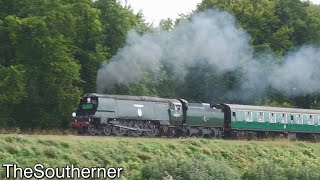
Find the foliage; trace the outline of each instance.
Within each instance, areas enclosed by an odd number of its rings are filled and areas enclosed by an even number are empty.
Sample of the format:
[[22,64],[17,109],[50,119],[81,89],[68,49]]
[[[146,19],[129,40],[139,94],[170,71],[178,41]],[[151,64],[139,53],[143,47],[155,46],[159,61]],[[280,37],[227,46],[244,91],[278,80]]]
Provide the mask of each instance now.
[[25,94],[24,93],[25,85],[23,81],[23,72],[21,67],[15,66],[5,67],[0,65],[0,76],[2,77],[2,81],[0,83],[0,92],[4,92],[0,94],[0,104],[9,103],[14,103],[12,104],[18,103]]
[[12,119],[13,113],[13,106],[21,102],[25,95],[25,84],[23,80],[23,78],[24,72],[22,67],[20,66],[13,66],[5,67],[0,65],[0,76],[2,79],[0,82],[0,125],[6,127],[10,126],[14,126],[15,124],[14,120]]
[[[270,48],[278,55],[282,55],[292,48],[306,43],[315,42],[319,42],[319,34],[318,30],[319,26],[318,19],[315,14],[319,13],[319,7],[317,8],[308,2],[303,2],[299,0],[271,0],[273,1],[265,0],[261,1],[251,0],[246,0],[242,1],[238,0],[234,1],[212,0],[204,0],[197,8],[197,12],[210,8],[219,8],[229,12],[235,16],[239,25],[249,32],[252,43],[257,50],[266,50]],[[317,39],[309,38],[313,37]]]
[[154,161],[148,162],[142,169],[142,177],[146,179],[161,179],[165,178],[169,179],[169,177],[173,177],[173,179],[197,179],[201,180],[210,179],[235,179],[239,178],[236,171],[231,167],[224,162],[219,160],[213,160],[210,158],[196,157],[192,158],[182,158],[180,157],[176,158],[170,157],[161,157]]
[[172,29],[173,27],[174,29],[174,23],[172,19],[168,18],[166,19],[164,19],[160,21],[159,26],[162,30],[168,31]]
[[279,163],[275,161],[272,161],[265,159],[261,160],[260,160],[253,165],[252,166],[248,171],[244,173],[242,178],[245,179],[251,180],[252,179],[259,179],[263,180],[270,179],[319,179],[320,177],[319,173],[317,173],[317,166],[316,164],[312,164],[301,162],[293,161],[295,162],[286,162],[286,164]]
[[[197,138],[176,139],[160,138],[138,138],[134,140],[128,137],[107,137],[101,138],[95,137],[73,136],[63,136],[17,135],[0,135],[0,161],[6,163],[15,163],[21,167],[31,167],[40,162],[46,167],[64,167],[67,165],[73,164],[78,167],[122,167],[124,170],[121,176],[124,179],[320,179],[318,171],[320,167],[320,148],[318,143],[302,142],[294,142],[283,139],[279,139],[272,141],[240,141],[220,140]],[[4,176],[5,171],[3,169],[0,173],[0,178]]]
[[[0,2],[0,39],[0,73],[1,77],[0,84],[0,121],[0,125],[18,126],[22,128],[43,128],[66,127],[71,119],[70,114],[76,107],[82,92],[94,92],[96,87],[96,74],[101,62],[108,60],[115,51],[122,46],[125,40],[127,31],[143,21],[130,10],[121,6],[114,0],[101,0],[97,1],[85,0],[74,1],[60,0],[55,1],[43,0],[28,1],[24,0],[15,0],[9,1],[5,0]],[[113,32],[121,32],[121,37]]]

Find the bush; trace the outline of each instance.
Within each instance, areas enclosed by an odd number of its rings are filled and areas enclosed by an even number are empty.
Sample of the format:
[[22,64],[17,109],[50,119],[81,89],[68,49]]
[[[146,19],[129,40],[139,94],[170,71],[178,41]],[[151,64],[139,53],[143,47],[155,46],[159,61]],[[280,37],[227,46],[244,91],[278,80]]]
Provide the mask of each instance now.
[[258,162],[253,165],[246,171],[242,177],[242,179],[251,180],[259,179],[260,180],[276,180],[297,179],[295,180],[302,179],[320,179],[320,175],[318,171],[319,170],[319,166],[315,164],[310,163],[306,164],[300,161],[298,164],[289,163],[290,159],[287,159],[287,163],[283,164],[280,164],[273,161],[267,160],[262,160]]
[[179,180],[179,179],[183,180],[188,179],[197,180],[197,179],[201,180],[210,179],[239,179],[238,174],[235,170],[229,167],[229,165],[222,161],[215,160],[211,158],[190,157],[187,159],[171,157],[163,158],[146,162],[142,169],[141,175],[142,175],[141,179],[175,179]]
[[271,180],[284,179],[280,176],[284,173],[281,173],[281,169],[275,163],[268,160],[263,160],[261,161],[256,163],[243,174],[242,179],[253,180],[259,179],[260,180]]

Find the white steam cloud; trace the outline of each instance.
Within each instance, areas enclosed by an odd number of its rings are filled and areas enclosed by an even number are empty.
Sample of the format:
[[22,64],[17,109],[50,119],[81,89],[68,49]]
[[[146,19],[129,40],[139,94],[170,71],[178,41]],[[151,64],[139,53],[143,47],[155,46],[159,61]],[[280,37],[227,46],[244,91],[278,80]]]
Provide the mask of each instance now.
[[312,93],[320,91],[320,52],[319,48],[308,46],[302,47],[298,50],[290,53],[285,57],[279,66],[273,62],[280,61],[271,55],[266,55],[258,58],[254,57],[252,48],[249,43],[249,36],[245,31],[237,27],[235,18],[228,13],[215,10],[209,10],[193,16],[190,21],[185,21],[170,31],[161,31],[140,35],[133,31],[129,32],[126,46],[118,51],[110,63],[104,63],[98,72],[97,81],[97,92],[101,93],[113,85],[126,82],[130,83],[138,81],[141,77],[143,69],[147,69],[156,74],[160,71],[161,64],[164,63],[173,67],[177,75],[182,76],[186,74],[186,68],[200,60],[206,60],[219,73],[223,73],[240,69],[243,74],[242,81],[242,86],[239,92],[244,96],[250,96],[251,93],[260,94],[264,92],[267,87],[272,87],[281,91],[298,94],[299,93]]
[[320,49],[313,47],[309,46],[305,46],[294,52],[289,53],[285,58],[284,63],[276,68],[269,78],[270,80],[270,84],[275,88],[281,90],[287,91],[291,90],[295,94],[307,94],[320,92]]

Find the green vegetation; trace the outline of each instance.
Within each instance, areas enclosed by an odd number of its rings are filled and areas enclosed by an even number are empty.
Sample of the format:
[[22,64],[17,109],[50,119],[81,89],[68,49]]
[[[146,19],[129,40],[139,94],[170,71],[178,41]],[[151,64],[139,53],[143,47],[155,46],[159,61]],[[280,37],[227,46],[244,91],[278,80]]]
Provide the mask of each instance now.
[[124,45],[128,30],[132,28],[147,29],[140,14],[134,14],[130,7],[123,7],[114,0],[79,0],[75,1],[63,0],[52,1],[48,0],[0,0],[0,108],[0,126],[5,127],[36,128],[63,128],[71,121],[70,114],[76,109],[80,96],[84,92],[94,92],[96,87],[96,74],[101,62],[109,60],[116,50]]
[[[0,161],[4,163],[16,163],[21,167],[33,166],[38,163],[42,163],[47,167],[64,167],[68,164],[73,164],[78,167],[124,167],[123,179],[170,179],[170,176],[176,179],[279,179],[320,179],[320,174],[317,172],[320,167],[320,144],[299,141],[293,142],[287,140],[265,141],[244,141],[199,139],[195,138],[189,139],[147,138],[109,137],[61,136],[52,136],[20,135],[0,135]],[[5,174],[3,167],[0,172],[2,178]]]

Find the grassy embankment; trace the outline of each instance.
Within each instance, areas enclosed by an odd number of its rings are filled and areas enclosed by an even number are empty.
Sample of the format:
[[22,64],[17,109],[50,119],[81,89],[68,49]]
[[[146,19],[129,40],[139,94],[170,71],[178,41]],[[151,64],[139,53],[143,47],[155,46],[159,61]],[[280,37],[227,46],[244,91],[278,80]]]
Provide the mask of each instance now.
[[[300,142],[291,142],[286,140],[266,141],[239,141],[231,140],[189,139],[145,138],[110,137],[61,136],[16,135],[0,135],[0,163],[15,163],[22,167],[33,166],[38,163],[42,163],[48,167],[64,167],[68,164],[73,164],[78,167],[123,167],[125,172],[121,175],[123,179],[163,179],[166,171],[175,179],[320,179],[320,143]],[[4,177],[4,167],[0,169],[1,177]]]

